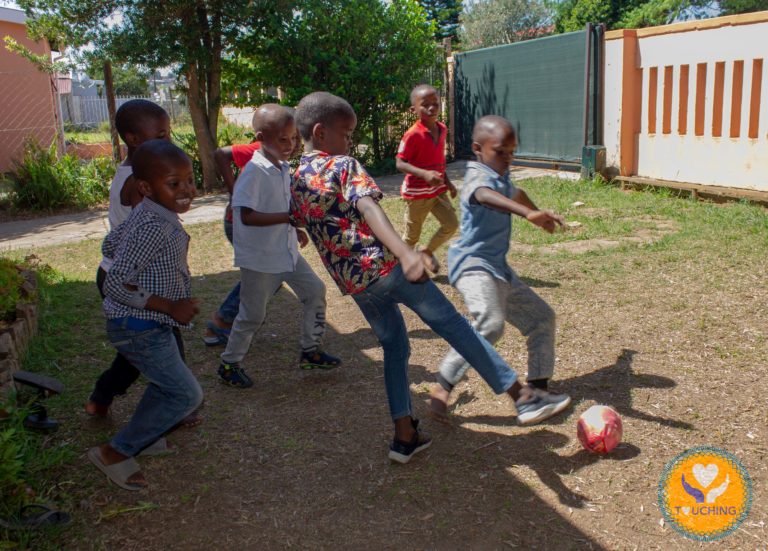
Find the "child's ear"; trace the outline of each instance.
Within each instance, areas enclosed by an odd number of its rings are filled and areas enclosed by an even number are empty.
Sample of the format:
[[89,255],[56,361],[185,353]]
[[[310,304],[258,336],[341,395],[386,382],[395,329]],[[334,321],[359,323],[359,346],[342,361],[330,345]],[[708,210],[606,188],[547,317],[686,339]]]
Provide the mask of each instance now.
[[482,145],[477,142],[472,142],[471,149],[473,153],[478,157],[481,151],[481,146]]
[[138,189],[142,196],[152,197],[152,190],[150,184],[144,180],[136,178],[135,180],[137,189]]
[[409,112],[416,114],[416,107],[412,105],[409,108]]
[[318,123],[313,126],[312,131],[313,142],[316,141],[322,141],[324,138],[325,129],[323,123]]
[[124,140],[126,144],[129,148],[135,149],[141,144],[139,136],[133,133],[127,132],[126,131]]
[[259,131],[255,133],[255,141],[263,142],[263,132],[261,131]]

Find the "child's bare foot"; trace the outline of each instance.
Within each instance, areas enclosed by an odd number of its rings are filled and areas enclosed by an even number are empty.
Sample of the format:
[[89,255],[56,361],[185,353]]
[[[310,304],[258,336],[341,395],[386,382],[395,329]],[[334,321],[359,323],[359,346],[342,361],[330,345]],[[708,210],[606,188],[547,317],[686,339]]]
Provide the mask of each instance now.
[[[98,447],[99,453],[99,458],[104,466],[108,467],[133,458],[131,458],[120,453],[109,444],[104,444]],[[125,479],[124,483],[130,486],[144,488],[148,486],[148,482],[144,476],[140,471],[136,471]]]
[[90,416],[101,417],[107,417],[109,410],[109,406],[105,406],[89,400],[85,406],[85,410],[86,414]]
[[444,423],[449,423],[447,403],[450,395],[449,391],[445,390],[440,384],[435,384],[430,393],[430,416],[437,421]]

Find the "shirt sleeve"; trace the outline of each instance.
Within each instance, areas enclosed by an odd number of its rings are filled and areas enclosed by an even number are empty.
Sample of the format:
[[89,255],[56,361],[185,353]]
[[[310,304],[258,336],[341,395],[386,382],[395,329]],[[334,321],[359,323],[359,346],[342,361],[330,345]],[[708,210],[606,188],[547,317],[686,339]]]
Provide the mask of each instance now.
[[251,159],[255,151],[261,148],[261,143],[257,141],[250,144],[236,144],[231,146],[233,163],[239,168],[242,169]]
[[414,146],[414,134],[410,132],[406,132],[403,136],[400,142],[397,152],[396,157],[403,160],[407,162],[412,158]]
[[360,162],[356,159],[352,157],[347,157],[341,167],[340,182],[342,193],[345,199],[354,205],[361,197],[371,197],[378,202],[383,198],[383,194],[371,176],[366,171]]
[[[155,223],[145,223],[137,226],[134,231],[124,235],[116,252],[113,265],[107,273],[104,285],[104,291],[105,295],[120,303],[140,309],[144,309],[151,293],[140,287],[138,283],[138,276],[164,249],[165,231]],[[138,287],[134,292],[126,288],[126,284]]]
[[495,191],[497,191],[491,179],[485,176],[476,175],[475,177],[467,179],[464,182],[461,189],[461,199],[469,204],[477,204],[477,201],[474,196],[475,192],[479,189],[485,187]]

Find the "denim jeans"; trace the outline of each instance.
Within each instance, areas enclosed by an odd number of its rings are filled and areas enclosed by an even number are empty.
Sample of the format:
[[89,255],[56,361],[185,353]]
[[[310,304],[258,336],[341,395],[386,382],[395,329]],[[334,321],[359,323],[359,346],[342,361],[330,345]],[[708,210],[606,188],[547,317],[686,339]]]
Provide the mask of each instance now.
[[166,325],[159,325],[154,328],[138,331],[126,327],[128,318],[107,321],[107,334],[112,345],[136,368],[148,379],[149,383],[129,423],[112,440],[111,444],[114,449],[127,456],[134,456],[141,450],[155,441],[196,409],[202,402],[203,394],[199,383],[183,361],[171,327]]
[[362,292],[352,296],[379,340],[384,352],[384,376],[391,417],[395,420],[412,414],[409,383],[407,370],[410,353],[409,339],[404,321],[398,305],[403,304],[412,310],[436,333],[444,339],[476,369],[481,376],[497,394],[503,393],[515,383],[517,376],[490,344],[484,339],[456,309],[431,280],[421,283],[412,283],[406,280],[399,265],[391,273],[377,281]]
[[[219,307],[217,314],[222,321],[229,324],[233,323],[238,313],[240,300],[240,281],[233,288]],[[233,243],[233,223],[226,220],[224,222],[224,228],[225,234],[230,243]]]
[[[128,389],[139,377],[140,373],[123,355],[118,352],[109,367],[101,373],[89,398],[90,401],[103,406],[109,407],[116,396],[125,395]],[[185,361],[183,341],[180,331],[177,327],[172,327],[173,332],[182,360]],[[100,294],[104,299],[103,286],[106,272],[99,266],[96,281]]]

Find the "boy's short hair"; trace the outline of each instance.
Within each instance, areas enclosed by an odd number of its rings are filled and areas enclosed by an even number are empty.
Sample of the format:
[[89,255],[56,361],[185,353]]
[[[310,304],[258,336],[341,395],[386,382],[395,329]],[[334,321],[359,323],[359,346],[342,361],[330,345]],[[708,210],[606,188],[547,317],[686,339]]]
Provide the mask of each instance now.
[[417,84],[412,90],[409,97],[411,105],[413,105],[417,96],[427,91],[434,93],[439,97],[440,95],[438,91],[434,86],[427,84]]
[[153,139],[142,143],[136,150],[131,158],[133,175],[138,179],[146,181],[150,180],[158,164],[165,162],[182,162],[191,163],[191,160],[183,150],[174,144],[166,140],[158,139]]
[[125,133],[138,133],[140,129],[148,120],[168,117],[168,113],[160,106],[153,102],[143,99],[132,99],[122,104],[118,109],[115,116],[115,126],[122,140],[126,142]]
[[509,131],[516,137],[517,133],[511,122],[501,116],[493,115],[487,115],[478,119],[473,128],[472,137],[472,141],[482,144],[486,139],[500,130]]
[[254,112],[252,120],[252,124],[254,132],[263,132],[272,129],[279,129],[283,128],[290,122],[294,122],[294,116],[293,109],[277,104],[272,103],[259,106]]
[[312,92],[300,100],[295,112],[295,121],[303,140],[312,140],[312,131],[316,124],[328,125],[343,117],[356,117],[355,111],[349,103],[342,98],[326,92]]

